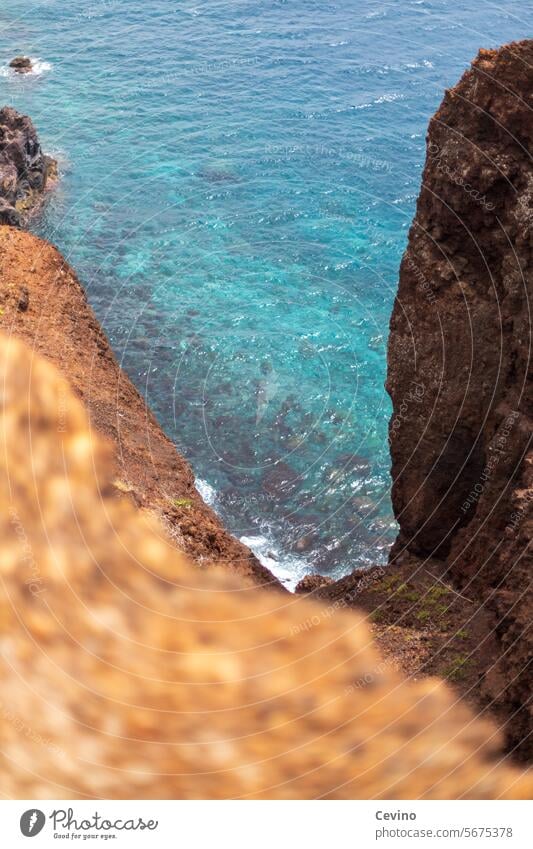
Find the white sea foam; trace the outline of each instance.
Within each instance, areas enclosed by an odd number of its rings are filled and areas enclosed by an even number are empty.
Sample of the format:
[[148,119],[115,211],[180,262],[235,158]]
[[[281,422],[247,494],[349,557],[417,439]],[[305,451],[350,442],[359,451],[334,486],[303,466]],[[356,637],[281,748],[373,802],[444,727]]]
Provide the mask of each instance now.
[[[293,590],[300,579],[310,572],[309,564],[303,558],[291,555],[282,551],[273,539],[268,533],[259,533],[252,536],[244,536],[239,539],[243,544],[250,548],[260,562],[274,574],[288,589]],[[215,488],[203,479],[195,478],[195,487],[205,503],[216,510],[218,500]]]
[[202,479],[196,478],[195,481],[195,486],[200,495],[205,503],[210,506],[214,506],[217,500],[216,495],[216,490],[208,483]]
[[[433,68],[434,64],[428,60],[423,60],[422,62],[418,62],[406,63],[404,67],[408,69],[417,69],[423,67],[429,68]],[[402,67],[400,65],[400,70]]]
[[262,565],[269,569],[289,590],[293,591],[300,579],[310,572],[309,564],[302,558],[289,555],[279,549],[275,542],[267,536],[259,534],[252,536],[244,536],[239,539],[243,544],[250,548]]
[[32,58],[32,63],[33,69],[32,73],[37,76],[39,76],[51,70],[53,66],[50,62],[42,60],[38,58]]
[[375,104],[379,104],[393,102],[399,100],[403,100],[405,95],[398,93],[392,93],[390,94],[385,94],[377,98],[372,102]]

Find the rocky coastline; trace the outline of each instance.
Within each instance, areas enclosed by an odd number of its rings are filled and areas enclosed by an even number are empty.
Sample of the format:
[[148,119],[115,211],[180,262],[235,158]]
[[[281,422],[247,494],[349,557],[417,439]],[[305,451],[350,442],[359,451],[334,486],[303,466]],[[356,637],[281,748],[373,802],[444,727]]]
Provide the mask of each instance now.
[[[294,600],[300,612],[291,625],[277,610],[277,602],[250,599],[248,612],[270,620],[250,646],[291,636],[313,644],[324,631],[323,653],[331,641],[344,645],[342,634],[354,607],[364,611],[385,660],[366,658],[361,668],[341,681],[346,697],[349,682],[368,674],[389,693],[398,673],[407,674],[425,692],[418,679],[436,675],[452,684],[477,711],[491,713],[506,737],[508,750],[524,759],[531,757],[530,673],[531,555],[528,546],[533,528],[533,509],[530,321],[533,178],[530,154],[533,132],[528,101],[533,90],[533,41],[528,40],[493,51],[481,51],[458,85],[447,93],[428,130],[427,158],[416,213],[402,265],[389,342],[387,387],[394,405],[390,429],[394,508],[400,529],[388,566],[354,572],[337,582],[307,578],[298,589],[309,598]],[[40,202],[54,172],[53,160],[43,154],[31,121],[6,107],[0,111],[0,225],[0,329],[58,368],[86,410],[91,438],[109,440],[113,448],[103,486],[112,515],[156,519],[163,537],[204,571],[221,565],[246,583],[284,589],[245,546],[231,537],[197,493],[191,469],[161,429],[130,380],[123,373],[72,269],[52,246],[21,229],[32,208]],[[54,428],[69,431],[69,393],[57,408]],[[445,697],[415,717],[420,724],[448,705]],[[180,580],[196,582],[171,554],[166,555]],[[204,576],[210,594],[225,592],[227,584]],[[362,635],[341,651],[353,658],[367,637]],[[228,622],[245,615],[241,601],[227,610]],[[146,589],[164,607],[157,582]],[[148,554],[145,560],[157,575],[158,559]],[[300,649],[295,649],[294,663],[302,663]],[[279,686],[274,675],[270,698]],[[175,580],[167,567],[163,580]]]
[[10,107],[0,108],[0,223],[17,227],[23,225],[31,211],[43,200],[46,190],[52,186],[57,177],[57,162],[52,157],[45,155],[42,151],[35,128],[30,118],[19,114],[16,110]]
[[216,563],[256,583],[283,589],[282,585],[257,559],[251,551],[228,533],[212,510],[203,502],[194,485],[194,476],[190,467],[165,434],[137,390],[121,368],[74,272],[53,246],[23,230],[0,225],[0,328],[3,332],[26,341],[32,350],[57,365],[87,409],[93,428],[113,441],[115,447],[114,488],[116,497],[128,499],[139,509],[155,515],[176,545],[203,568]]

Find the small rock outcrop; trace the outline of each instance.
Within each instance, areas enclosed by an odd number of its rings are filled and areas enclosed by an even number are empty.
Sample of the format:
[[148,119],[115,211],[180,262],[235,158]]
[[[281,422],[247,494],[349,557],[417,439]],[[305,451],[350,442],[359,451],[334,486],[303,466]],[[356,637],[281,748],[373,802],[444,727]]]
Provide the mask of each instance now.
[[533,277],[533,171],[531,153],[533,142],[533,39],[481,52],[456,87],[447,92],[428,129],[426,162],[415,217],[401,265],[399,287],[392,317],[388,357],[388,388],[394,405],[390,429],[394,510],[401,529],[392,553],[392,563],[413,555],[423,562],[433,557],[443,563],[442,575],[489,615],[489,628],[498,641],[497,654],[484,673],[483,690],[488,704],[508,716],[509,742],[525,756],[531,755],[530,660],[533,652],[529,627],[532,612],[531,575],[533,564],[529,543],[533,529],[533,484],[531,360]]
[[42,198],[48,183],[57,176],[57,164],[55,160],[43,154],[36,131],[30,118],[20,114],[13,108],[5,107],[0,110],[0,223],[19,227],[29,212]]
[[23,56],[17,56],[8,64],[12,69],[18,73],[22,74],[31,73],[33,69],[32,61],[29,57]]
[[334,582],[332,578],[318,574],[310,574],[303,577],[297,584],[295,588],[295,594],[307,594],[312,593],[316,590],[333,584]]

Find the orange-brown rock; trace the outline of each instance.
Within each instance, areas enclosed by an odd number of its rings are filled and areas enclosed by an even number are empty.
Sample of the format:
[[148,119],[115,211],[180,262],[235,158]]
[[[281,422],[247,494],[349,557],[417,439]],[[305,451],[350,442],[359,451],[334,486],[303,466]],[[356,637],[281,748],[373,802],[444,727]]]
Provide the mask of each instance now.
[[[104,443],[68,381],[48,362],[13,336],[0,336],[1,427],[0,478],[0,642],[0,774],[4,796],[15,798],[528,798],[533,790],[533,778],[499,759],[497,733],[488,721],[474,716],[443,683],[428,679],[406,683],[375,651],[363,619],[351,610],[334,614],[308,599],[251,587],[226,571],[191,569],[159,525],[126,498],[118,498],[112,481],[113,449],[109,440]],[[60,273],[56,286],[67,285]]]
[[300,594],[309,594],[320,588],[325,587],[334,583],[332,578],[318,574],[310,574],[303,577],[297,584],[295,588],[295,593]]

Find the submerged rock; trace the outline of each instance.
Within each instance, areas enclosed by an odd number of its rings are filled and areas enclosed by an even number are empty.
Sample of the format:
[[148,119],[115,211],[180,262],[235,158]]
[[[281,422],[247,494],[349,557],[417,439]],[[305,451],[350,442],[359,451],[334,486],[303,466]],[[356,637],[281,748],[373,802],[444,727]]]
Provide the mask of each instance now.
[[313,548],[317,541],[318,538],[315,534],[311,533],[299,537],[294,543],[292,547],[292,550],[298,553],[304,553],[308,551]]
[[263,475],[262,482],[263,488],[269,495],[279,497],[286,497],[293,493],[301,479],[296,471],[283,461],[279,461],[269,470]]
[[363,476],[367,474],[371,471],[371,464],[367,457],[353,453],[347,453],[340,456],[337,461],[337,465],[349,472],[353,472]]
[[222,183],[235,183],[239,181],[239,177],[235,174],[222,168],[212,167],[214,168],[205,167],[198,172],[198,176],[206,182],[215,184]]
[[0,224],[8,224],[19,227],[27,214],[41,199],[49,181],[57,178],[57,164],[55,160],[43,154],[35,129],[31,120],[10,107],[0,108]]
[[367,459],[357,454],[343,454],[337,459],[334,467],[329,467],[324,471],[323,478],[326,484],[335,485],[338,487],[344,486],[357,479],[365,478],[371,472],[371,465]]

